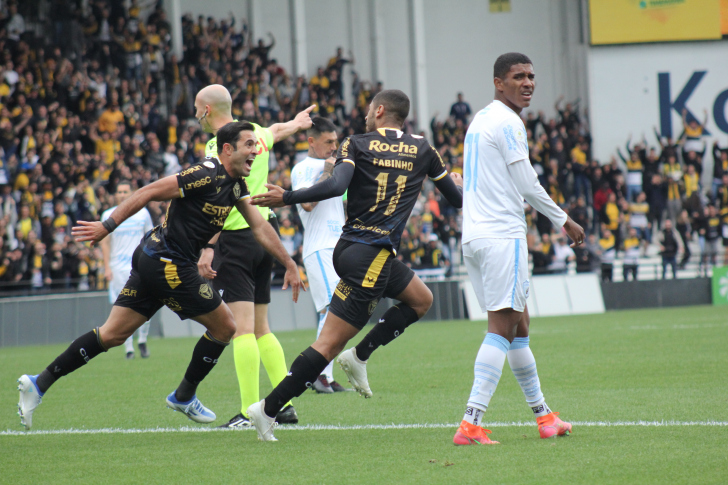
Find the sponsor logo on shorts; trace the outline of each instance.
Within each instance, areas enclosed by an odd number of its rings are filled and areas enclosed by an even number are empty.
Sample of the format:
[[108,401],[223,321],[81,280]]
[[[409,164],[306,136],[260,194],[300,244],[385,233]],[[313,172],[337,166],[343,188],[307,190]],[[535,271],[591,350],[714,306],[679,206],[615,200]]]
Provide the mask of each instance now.
[[164,305],[168,307],[171,311],[178,312],[182,310],[182,309],[181,305],[173,298],[166,298],[161,300]]
[[369,303],[368,308],[368,314],[371,316],[377,306],[378,302],[378,300],[373,300]]
[[205,283],[201,284],[199,289],[199,293],[203,298],[208,299],[212,299],[213,297],[213,292],[209,284]]
[[222,298],[224,290],[225,289],[220,289],[219,292],[219,293]]
[[132,288],[124,287],[121,292],[121,295],[131,297],[136,297],[137,295],[137,290]]
[[334,293],[342,300],[346,300],[352,290],[352,288],[341,280],[340,280],[336,288]]
[[529,294],[530,286],[529,280],[525,280],[523,284],[524,296],[526,298],[528,298]]

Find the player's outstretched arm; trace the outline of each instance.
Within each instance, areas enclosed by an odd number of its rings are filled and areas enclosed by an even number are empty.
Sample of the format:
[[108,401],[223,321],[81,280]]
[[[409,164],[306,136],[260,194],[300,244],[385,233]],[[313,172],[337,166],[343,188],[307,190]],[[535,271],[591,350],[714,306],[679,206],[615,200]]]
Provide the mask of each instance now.
[[256,240],[263,248],[277,259],[280,263],[286,267],[286,271],[282,289],[286,289],[291,286],[293,294],[293,301],[297,302],[300,290],[305,288],[301,280],[296,263],[291,259],[272,226],[264,219],[260,213],[254,206],[250,204],[247,199],[240,199],[236,204],[236,207],[240,212],[249,224]]
[[452,172],[450,176],[446,176],[434,182],[438,189],[452,206],[456,208],[462,208],[463,202],[463,196],[462,192],[463,182],[462,175]]
[[296,115],[293,120],[285,123],[277,123],[270,126],[270,130],[274,139],[274,143],[277,143],[302,130],[306,130],[312,126],[312,121],[309,113],[316,107],[312,105],[307,108]]
[[[328,158],[330,159],[325,160],[323,172],[314,184],[317,184],[325,181],[332,177],[335,161],[333,157]],[[311,202],[309,203],[302,203],[301,206],[306,212],[311,212],[316,206],[319,202]]]
[[287,191],[277,186],[270,184],[265,184],[269,192],[257,195],[252,197],[252,204],[267,207],[282,207],[286,205],[290,205],[308,202],[316,202],[334,197],[343,195],[349,185],[354,174],[355,168],[352,163],[343,162],[336,165],[331,178],[308,188],[294,191]]
[[72,235],[80,242],[89,241],[93,243],[100,241],[110,233],[120,224],[147,205],[150,201],[163,201],[180,197],[177,175],[170,175],[138,190],[128,199],[120,204],[107,220],[103,222],[93,221],[78,221],[79,225],[72,228]]

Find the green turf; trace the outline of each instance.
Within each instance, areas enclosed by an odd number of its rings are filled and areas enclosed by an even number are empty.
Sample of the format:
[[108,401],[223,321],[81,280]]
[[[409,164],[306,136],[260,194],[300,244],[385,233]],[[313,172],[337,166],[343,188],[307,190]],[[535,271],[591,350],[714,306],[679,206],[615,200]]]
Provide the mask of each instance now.
[[[728,426],[575,426],[571,437],[540,441],[536,426],[491,426],[501,445],[490,447],[453,447],[451,440],[455,429],[277,430],[278,443],[258,443],[254,431],[0,436],[0,483],[144,483],[490,483],[728,483]],[[542,387],[550,407],[572,422],[676,421],[681,422],[727,421],[728,315],[723,308],[693,307],[677,309],[612,312],[603,315],[533,319],[531,346],[537,358]],[[375,353],[369,364],[369,378],[375,397],[366,401],[353,393],[320,396],[308,391],[294,402],[302,424],[337,425],[455,423],[460,421],[472,382],[473,361],[485,333],[485,323],[456,321],[414,325],[401,339]],[[150,340],[151,359],[125,361],[121,347],[95,359],[91,364],[56,383],[34,415],[34,430],[179,427],[198,426],[164,407],[164,398],[182,377],[195,341],[190,339]],[[65,346],[53,346],[0,349],[0,430],[20,430],[14,379],[23,373],[39,373]],[[239,399],[230,350],[226,351],[216,369],[200,387],[199,397],[218,414],[218,425],[238,413]],[[534,421],[515,380],[507,367],[485,419],[489,422],[504,423]],[[289,360],[310,344],[315,335],[313,330],[278,334]],[[261,398],[271,389],[265,373],[261,372]],[[336,377],[343,382],[343,374],[336,368]]]

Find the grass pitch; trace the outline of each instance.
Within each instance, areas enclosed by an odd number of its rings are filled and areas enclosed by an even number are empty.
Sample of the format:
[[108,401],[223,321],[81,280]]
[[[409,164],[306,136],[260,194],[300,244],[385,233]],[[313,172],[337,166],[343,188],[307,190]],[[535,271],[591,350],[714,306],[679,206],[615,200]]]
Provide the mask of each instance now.
[[[506,368],[485,419],[500,445],[487,447],[454,447],[451,439],[462,416],[472,382],[473,361],[485,334],[485,322],[454,321],[416,324],[401,338],[373,354],[368,370],[374,397],[368,401],[353,393],[317,395],[309,391],[293,402],[301,420],[300,427],[277,429],[278,443],[259,443],[254,431],[213,431],[165,408],[164,399],[182,377],[194,345],[194,339],[150,340],[151,359],[126,361],[120,346],[55,384],[35,413],[33,433],[23,434],[15,411],[18,398],[15,381],[22,373],[38,373],[64,349],[62,345],[1,349],[0,357],[0,483],[172,483],[538,483],[700,483],[728,483],[728,388],[724,371],[728,368],[728,313],[717,306],[674,309],[612,312],[603,315],[533,319],[531,346],[537,359],[542,388],[549,406],[575,425],[571,437],[540,441],[534,419],[511,372]],[[230,348],[197,393],[204,403],[217,413],[220,425],[239,411],[240,403]],[[289,362],[315,338],[313,330],[278,333]],[[261,398],[271,389],[265,371],[261,371]],[[341,370],[335,369],[338,381],[346,382]]]

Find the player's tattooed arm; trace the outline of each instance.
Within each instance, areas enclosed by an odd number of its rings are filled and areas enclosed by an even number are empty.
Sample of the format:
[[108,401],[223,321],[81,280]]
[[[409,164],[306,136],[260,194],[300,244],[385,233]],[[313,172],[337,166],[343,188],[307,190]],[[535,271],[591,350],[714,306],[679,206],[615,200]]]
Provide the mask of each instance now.
[[343,195],[346,191],[353,177],[355,169],[354,165],[349,163],[340,163],[335,168],[333,176],[321,183],[316,184],[308,188],[292,191],[287,191],[277,186],[270,184],[265,185],[269,192],[252,196],[252,204],[267,207],[282,207],[286,205],[290,205],[307,202],[315,202]]
[[220,231],[211,238],[206,247],[202,249],[200,257],[198,260],[198,271],[201,276],[207,279],[214,279],[217,272],[212,269],[212,263],[214,256],[214,250],[211,246],[215,245],[220,235]]
[[[332,177],[335,163],[335,158],[331,157],[325,161],[323,173],[321,175],[314,184],[314,185],[322,182]],[[301,206],[305,211],[310,212],[314,209],[319,202],[311,202],[309,203],[302,203]]]
[[247,198],[238,200],[235,206],[238,209],[250,226],[253,234],[258,243],[269,253],[279,261],[286,269],[282,289],[286,289],[291,285],[293,296],[293,301],[297,303],[299,292],[302,288],[305,292],[305,287],[301,281],[299,272],[296,264],[289,255],[272,226],[262,216],[257,208],[248,202]]
[[78,221],[79,225],[72,228],[72,234],[78,242],[88,241],[92,243],[100,241],[128,218],[139,211],[152,201],[163,201],[181,197],[178,182],[177,175],[171,175],[146,186],[133,193],[131,197],[120,204],[107,220],[103,222],[95,221]]

